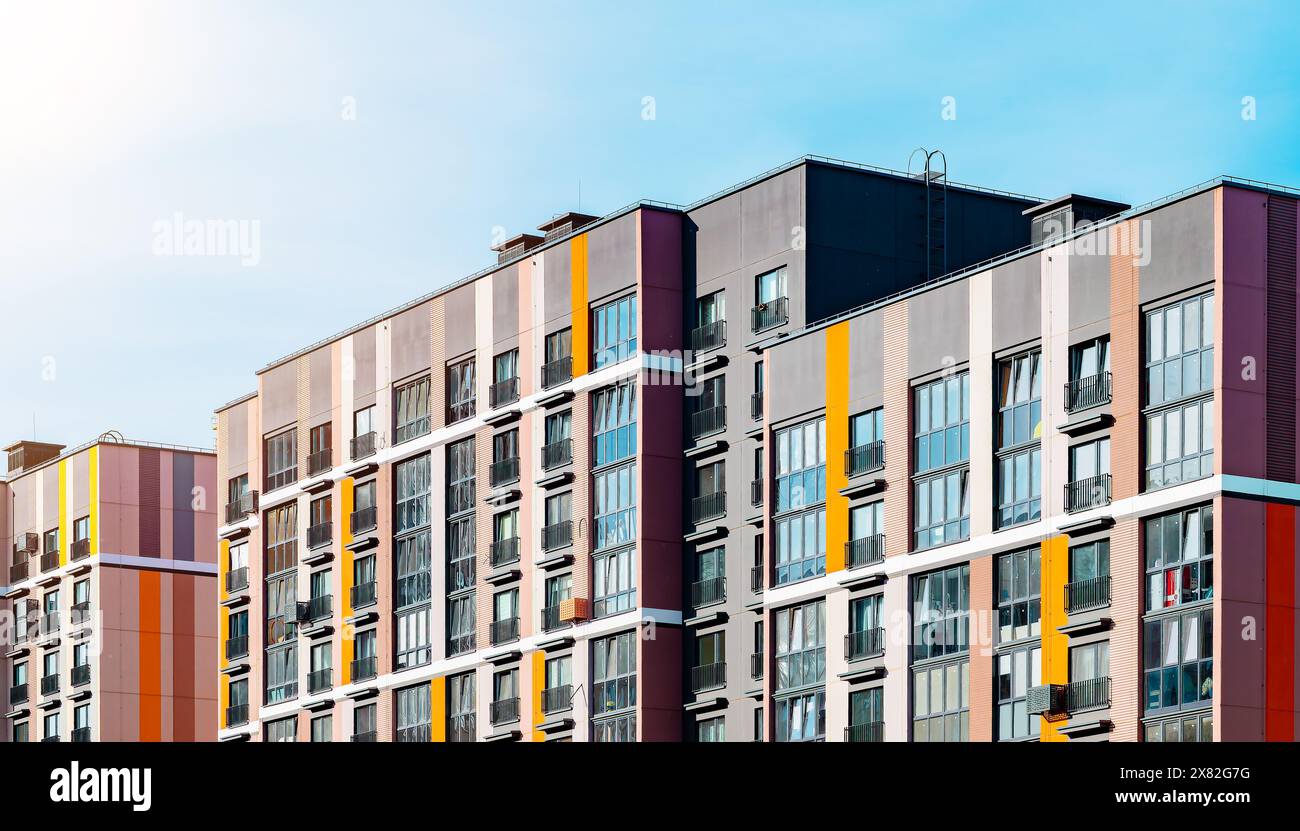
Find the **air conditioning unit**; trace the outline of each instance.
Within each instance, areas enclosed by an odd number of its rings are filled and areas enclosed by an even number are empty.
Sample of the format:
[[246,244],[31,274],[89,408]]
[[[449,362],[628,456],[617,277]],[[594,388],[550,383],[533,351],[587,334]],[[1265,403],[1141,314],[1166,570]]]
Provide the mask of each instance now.
[[15,539],[15,553],[35,553],[38,549],[39,540],[37,533],[28,533],[18,534]]
[[1065,697],[1066,685],[1053,684],[1033,687],[1028,690],[1026,697],[1027,710],[1030,715],[1046,715],[1065,711]]
[[565,622],[570,622],[586,620],[590,618],[590,601],[585,598],[570,598],[560,602],[560,621]]

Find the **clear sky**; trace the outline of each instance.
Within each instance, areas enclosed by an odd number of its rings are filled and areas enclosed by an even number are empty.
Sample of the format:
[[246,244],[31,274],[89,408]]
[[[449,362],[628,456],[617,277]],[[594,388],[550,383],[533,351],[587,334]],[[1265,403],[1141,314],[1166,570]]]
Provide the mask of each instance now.
[[[212,446],[212,409],[255,388],[255,371],[269,361],[492,263],[494,234],[527,232],[560,210],[606,213],[641,198],[687,203],[808,152],[901,169],[917,145],[945,150],[953,179],[1047,197],[1074,191],[1138,204],[1224,173],[1300,186],[1300,16],[1294,3],[933,3],[545,3],[0,2],[0,442],[34,437],[74,445],[113,428],[132,438]],[[258,232],[256,265],[231,256],[164,256],[160,241],[179,212],[184,220],[232,220]],[[946,97],[955,101],[955,118],[944,118]]]

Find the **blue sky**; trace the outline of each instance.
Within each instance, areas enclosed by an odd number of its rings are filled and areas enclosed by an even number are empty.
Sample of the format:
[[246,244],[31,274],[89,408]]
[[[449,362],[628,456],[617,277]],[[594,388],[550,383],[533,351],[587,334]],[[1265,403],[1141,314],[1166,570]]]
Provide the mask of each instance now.
[[[901,169],[917,145],[944,149],[953,179],[1048,197],[1071,191],[1140,203],[1224,173],[1300,186],[1300,65],[1294,4],[1250,3],[710,3],[253,3],[0,4],[0,442],[35,437],[75,445],[111,428],[137,438],[211,446],[211,410],[255,387],[254,370],[284,354],[488,265],[494,233],[528,231],[557,211],[579,208],[599,215],[643,197],[686,203],[808,152]],[[184,218],[257,222],[260,258],[254,267],[228,256],[164,257],[155,254],[155,222]],[[946,96],[956,99],[956,119],[941,117]],[[1255,99],[1255,119],[1241,118],[1245,96]],[[650,96],[655,118],[642,118]]]

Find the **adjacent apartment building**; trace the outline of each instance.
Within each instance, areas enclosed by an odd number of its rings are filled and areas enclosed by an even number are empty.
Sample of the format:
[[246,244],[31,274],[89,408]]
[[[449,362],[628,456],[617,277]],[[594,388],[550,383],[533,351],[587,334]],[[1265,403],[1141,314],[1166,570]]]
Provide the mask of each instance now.
[[750,740],[771,737],[783,688],[763,689],[768,642],[781,609],[764,605],[778,514],[760,508],[778,485],[765,460],[777,437],[766,390],[782,383],[762,347],[807,325],[1029,243],[1034,199],[824,159],[804,158],[687,207],[641,202],[601,218],[567,212],[503,244],[491,268],[274,362],[258,371],[256,391],[217,410],[217,475],[223,494],[219,534],[219,735],[223,740],[514,741]]
[[7,447],[8,471],[0,480],[0,540],[4,540],[0,595],[1,670],[6,678],[4,741],[213,741],[216,736],[216,683],[211,668],[216,659],[216,460],[214,452],[132,441],[111,433],[69,451],[58,445],[24,440]]

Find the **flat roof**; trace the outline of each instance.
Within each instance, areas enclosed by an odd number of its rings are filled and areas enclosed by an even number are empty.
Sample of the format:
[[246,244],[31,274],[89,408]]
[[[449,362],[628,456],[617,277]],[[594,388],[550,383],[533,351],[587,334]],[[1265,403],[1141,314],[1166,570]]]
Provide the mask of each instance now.
[[201,448],[197,447],[123,438],[119,439],[107,438],[102,435],[97,438],[61,452],[58,456],[53,457],[30,468],[26,468],[16,473],[7,472],[0,476],[0,480],[7,483],[15,481],[28,474],[42,469],[97,445],[108,445],[159,449],[201,455],[216,455],[216,448]]

